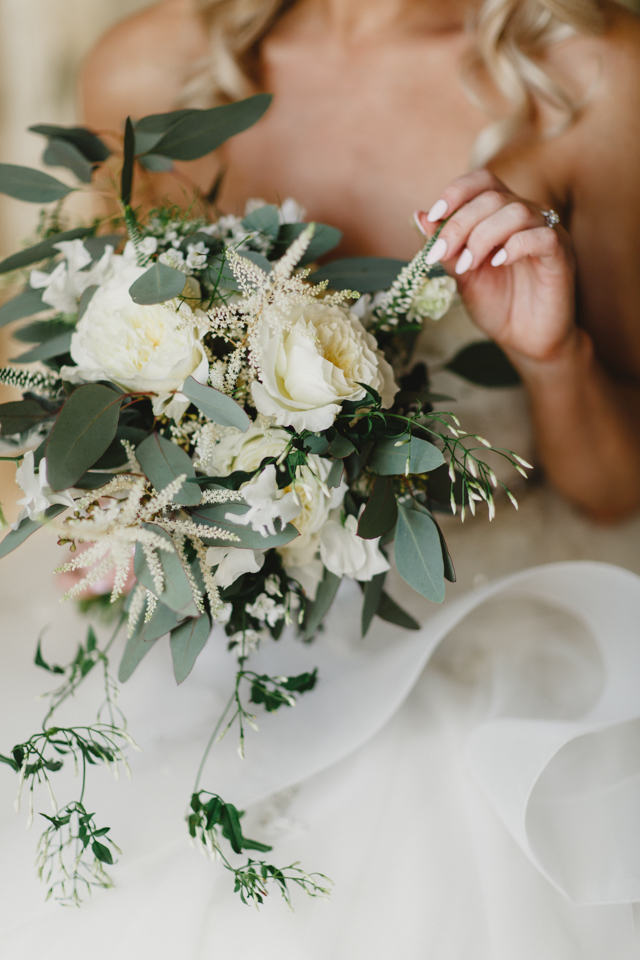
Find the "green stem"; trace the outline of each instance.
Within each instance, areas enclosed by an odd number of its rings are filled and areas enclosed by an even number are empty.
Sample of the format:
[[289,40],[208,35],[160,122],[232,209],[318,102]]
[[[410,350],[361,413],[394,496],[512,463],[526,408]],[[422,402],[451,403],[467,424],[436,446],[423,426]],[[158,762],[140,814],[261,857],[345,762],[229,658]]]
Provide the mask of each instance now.
[[234,691],[230,698],[211,735],[206,747],[198,769],[194,786],[193,792],[197,793],[203,771],[210,752],[221,727],[235,699],[236,691]]

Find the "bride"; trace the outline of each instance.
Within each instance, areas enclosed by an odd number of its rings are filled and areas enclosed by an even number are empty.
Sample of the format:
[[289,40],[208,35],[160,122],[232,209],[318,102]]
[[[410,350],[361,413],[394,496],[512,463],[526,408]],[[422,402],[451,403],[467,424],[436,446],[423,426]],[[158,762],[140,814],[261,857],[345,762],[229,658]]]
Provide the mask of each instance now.
[[[437,367],[436,390],[456,396],[464,424],[534,460],[544,477],[518,490],[519,514],[503,503],[492,526],[480,516],[463,529],[450,517],[445,530],[459,576],[442,613],[416,610],[427,625],[411,642],[392,637],[398,652],[381,685],[383,706],[363,703],[357,681],[346,687],[360,733],[328,747],[331,710],[348,717],[344,703],[316,700],[314,729],[323,765],[300,760],[280,782],[266,780],[246,817],[286,856],[329,874],[337,885],[330,904],[297,899],[293,916],[272,901],[256,916],[232,898],[224,883],[178,844],[146,837],[118,892],[102,895],[73,917],[45,912],[8,930],[5,956],[115,957],[202,958],[383,958],[393,953],[409,960],[630,960],[640,955],[633,903],[640,900],[639,791],[640,677],[637,648],[639,588],[634,575],[593,563],[555,563],[488,586],[486,581],[552,561],[609,561],[639,572],[640,502],[640,270],[640,132],[640,22],[615,3],[577,0],[165,0],[120,25],[102,40],[86,65],[83,84],[87,125],[119,132],[125,119],[187,106],[205,106],[268,89],[274,104],[258,125],[230,141],[220,155],[185,166],[165,185],[180,201],[192,179],[206,191],[223,169],[221,208],[241,211],[247,198],[294,196],[313,218],[341,227],[343,255],[413,256],[420,242],[447,219],[433,253],[457,279],[464,306],[427,330],[416,351]],[[485,337],[497,341],[519,373],[522,385],[498,392],[463,383],[443,366],[466,343]],[[148,733],[179,755],[188,738],[173,691],[158,716],[148,687]],[[344,597],[328,626],[327,640],[349,646],[350,598]],[[155,786],[155,805],[170,807],[175,768]],[[206,664],[191,691],[207,713]],[[155,817],[141,807],[139,824]]]

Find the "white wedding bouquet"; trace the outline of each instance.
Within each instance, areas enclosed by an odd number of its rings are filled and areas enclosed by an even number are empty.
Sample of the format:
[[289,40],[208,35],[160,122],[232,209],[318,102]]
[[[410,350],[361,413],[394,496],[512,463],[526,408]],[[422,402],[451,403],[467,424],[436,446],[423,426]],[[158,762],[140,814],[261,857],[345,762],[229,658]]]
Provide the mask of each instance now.
[[[270,712],[291,705],[318,682],[316,670],[289,677],[261,676],[250,669],[252,651],[290,626],[306,641],[316,636],[345,576],[362,585],[362,635],[376,616],[413,630],[419,626],[384,590],[392,552],[399,574],[421,595],[440,603],[455,572],[436,518],[438,510],[473,511],[483,501],[493,515],[496,477],[477,452],[489,442],[463,432],[455,416],[435,410],[425,365],[409,366],[411,348],[426,319],[444,316],[455,296],[455,282],[425,260],[430,243],[410,262],[358,257],[317,267],[317,261],[341,241],[334,227],[304,223],[302,210],[291,199],[278,206],[251,200],[243,217],[219,215],[215,194],[194,197],[186,211],[165,203],[136,210],[132,205],[134,171],[144,182],[180,161],[196,160],[259,119],[270,101],[262,95],[211,110],[184,110],[127,123],[123,139],[118,213],[89,226],[63,229],[62,203],[73,188],[37,170],[0,164],[0,192],[45,205],[38,242],[0,263],[0,273],[19,272],[27,280],[23,290],[0,309],[0,324],[28,320],[14,335],[33,346],[0,371],[0,382],[22,388],[23,399],[0,406],[3,452],[18,463],[17,479],[25,494],[19,519],[0,544],[3,557],[44,524],[73,552],[60,569],[77,576],[66,596],[79,596],[111,576],[110,602],[119,610],[116,630],[106,646],[99,647],[93,628],[67,668],[48,665],[38,644],[36,664],[62,676],[41,731],[2,757],[29,790],[31,818],[35,785],[47,784],[64,763],[122,765],[131,739],[115,706],[116,685],[108,671],[108,652],[122,624],[128,629],[118,677],[125,682],[157,640],[168,636],[177,683],[184,682],[206,642],[227,644],[238,668],[231,722],[238,721],[242,756],[245,723],[255,723],[241,692]],[[290,881],[315,894],[327,892],[321,875],[308,875],[294,865],[284,869],[252,857],[237,867],[222,843],[227,840],[235,854],[271,849],[244,836],[234,804],[195,786],[188,821],[190,835],[234,873],[236,888],[246,901],[261,902],[271,882],[288,898]],[[79,903],[81,888],[110,884],[103,865],[112,863],[115,844],[85,808],[82,795],[49,815],[39,850],[39,869],[59,899]],[[31,128],[48,139],[44,162],[68,168],[88,185],[97,170],[112,171],[118,157],[89,129],[42,126]],[[105,669],[106,712],[90,727],[51,726],[52,713],[98,663]],[[502,451],[522,473],[524,461]]]

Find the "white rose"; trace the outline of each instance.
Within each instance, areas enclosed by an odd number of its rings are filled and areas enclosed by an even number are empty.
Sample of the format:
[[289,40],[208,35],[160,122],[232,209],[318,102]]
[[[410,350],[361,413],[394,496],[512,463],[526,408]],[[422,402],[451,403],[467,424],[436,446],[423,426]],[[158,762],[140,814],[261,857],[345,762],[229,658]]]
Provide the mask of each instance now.
[[[153,410],[156,415],[164,413],[179,420],[189,404],[188,399],[178,393],[189,375],[202,383],[207,383],[208,363],[203,347],[193,326],[180,326],[181,315],[168,304],[140,305],[134,303],[127,290],[147,269],[119,262],[117,271],[96,290],[72,337],[70,353],[77,366],[63,368],[60,375],[73,382],[109,380],[128,390],[150,393],[154,396]],[[190,307],[183,303],[180,309],[183,314],[192,314]]]
[[425,317],[429,317],[434,320],[439,320],[448,312],[457,291],[456,280],[448,276],[441,277],[434,277],[426,280],[413,297],[410,310],[407,315],[408,321],[420,320]]
[[265,319],[258,330],[260,362],[259,380],[252,384],[253,399],[259,413],[274,417],[279,425],[318,432],[331,426],[343,401],[362,399],[365,393],[360,383],[373,387],[382,397],[383,405],[389,407],[397,390],[391,368],[378,349],[374,337],[368,333],[354,314],[336,305],[317,302],[293,307],[286,319],[288,330],[273,332]]
[[340,577],[346,576],[361,581],[369,581],[377,574],[388,571],[390,567],[379,547],[379,538],[368,541],[357,536],[358,520],[351,514],[341,523],[339,518],[333,518],[326,523],[322,530],[320,544],[320,554],[325,567],[331,572]]
[[239,470],[250,472],[256,470],[264,459],[270,457],[278,457],[283,451],[291,438],[287,432],[276,428],[271,429],[255,426],[243,433],[238,430],[234,430],[221,438],[212,446],[205,444],[197,448],[197,454],[200,458],[201,466],[212,476],[227,476],[233,472]]

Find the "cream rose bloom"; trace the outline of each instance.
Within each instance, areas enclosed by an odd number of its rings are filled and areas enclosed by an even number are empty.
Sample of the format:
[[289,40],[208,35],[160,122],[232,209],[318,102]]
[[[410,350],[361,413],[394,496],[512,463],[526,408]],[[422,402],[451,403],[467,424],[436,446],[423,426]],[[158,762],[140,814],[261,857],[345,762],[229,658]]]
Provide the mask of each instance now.
[[344,400],[358,400],[365,396],[361,383],[371,387],[381,394],[384,407],[390,406],[397,391],[392,370],[377,347],[374,337],[368,333],[354,314],[336,305],[317,302],[294,307],[286,318],[287,330],[273,332],[266,320],[262,321],[258,334],[260,378],[252,384],[253,399],[258,411],[267,416],[273,416],[279,425],[292,427],[297,431],[307,430],[318,432],[330,428]]
[[[208,361],[196,330],[191,326],[181,327],[179,313],[169,304],[143,305],[135,304],[128,293],[130,285],[145,272],[146,268],[120,263],[120,268],[96,290],[72,337],[70,353],[77,366],[63,368],[60,375],[73,382],[109,380],[127,390],[147,392],[153,395],[153,410],[156,415],[164,413],[178,420],[191,402],[178,392],[190,375],[203,384],[208,381]],[[188,305],[181,304],[181,313],[193,313]]]
[[266,457],[277,457],[282,453],[290,439],[290,435],[286,431],[276,428],[253,426],[243,433],[234,429],[211,445],[204,436],[204,442],[198,444],[196,451],[200,465],[211,476],[227,476],[233,472],[239,470],[250,472],[256,470]]
[[448,312],[457,293],[457,284],[454,278],[448,276],[428,278],[413,296],[410,310],[406,316],[409,321],[419,320],[428,317],[436,321],[440,319]]

